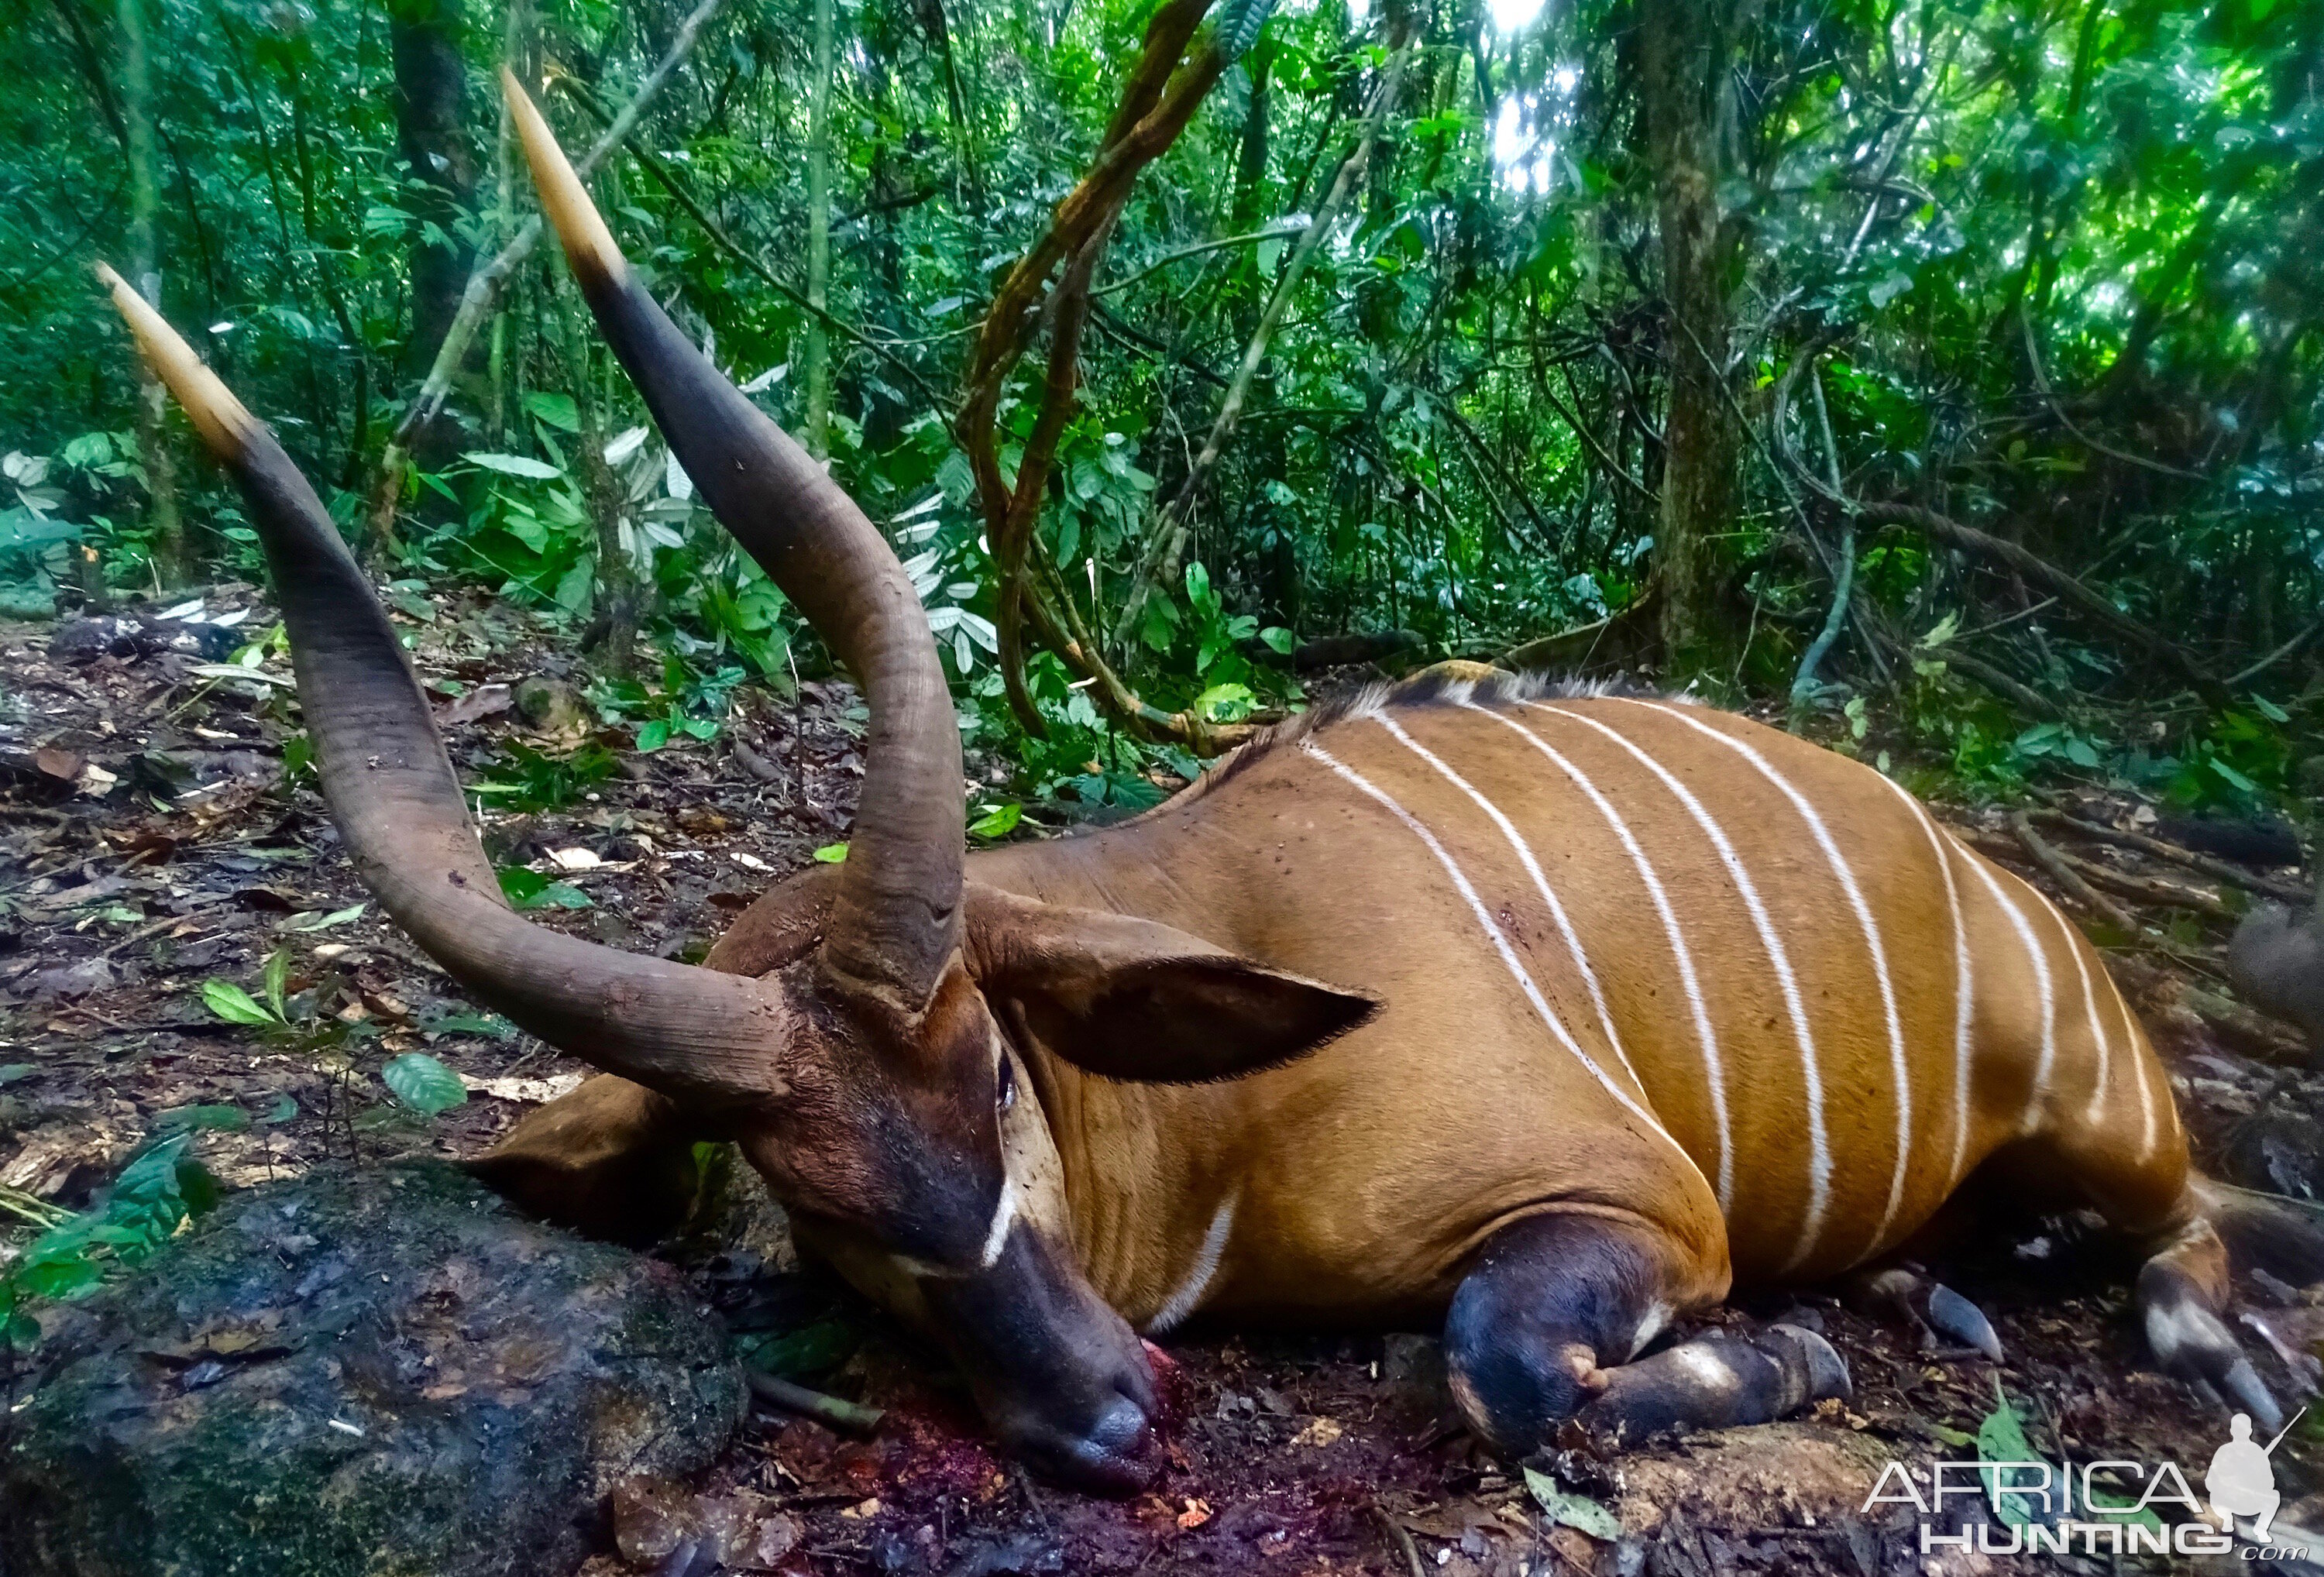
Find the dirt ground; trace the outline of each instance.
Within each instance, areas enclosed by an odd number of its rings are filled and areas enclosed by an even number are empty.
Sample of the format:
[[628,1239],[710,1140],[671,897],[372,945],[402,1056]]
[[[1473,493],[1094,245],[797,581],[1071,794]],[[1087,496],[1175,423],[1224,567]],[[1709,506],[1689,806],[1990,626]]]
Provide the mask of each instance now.
[[[2175,1460],[2194,1478],[2225,1434],[2222,1411],[2148,1370],[2128,1316],[2128,1266],[2068,1224],[2028,1222],[1942,1270],[1995,1319],[2008,1360],[1935,1350],[1816,1293],[1750,1303],[1721,1318],[1785,1317],[1820,1324],[1852,1365],[1857,1396],[1804,1420],[1607,1453],[1578,1434],[1545,1465],[1562,1488],[1615,1514],[1619,1539],[1554,1523],[1517,1468],[1488,1456],[1445,1415],[1437,1353],[1426,1333],[1272,1334],[1194,1329],[1172,1339],[1170,1471],[1153,1493],[1128,1504],[1088,1499],[1034,1482],[991,1452],[957,1388],[876,1316],[811,1269],[784,1268],[779,1247],[696,1263],[705,1295],[748,1326],[770,1310],[844,1333],[845,1352],[815,1383],[888,1411],[874,1436],[853,1440],[764,1408],[715,1475],[659,1508],[676,1521],[727,1518],[726,1565],[798,1573],[1179,1572],[1407,1574],[1926,1571],[1909,1508],[1855,1512],[1886,1462],[1969,1457],[1998,1384],[2021,1405],[2034,1446],[2051,1458]],[[0,1185],[78,1209],[158,1123],[197,1121],[202,1158],[229,1187],[297,1171],[328,1155],[475,1154],[531,1106],[577,1084],[581,1066],[478,1014],[365,900],[309,779],[283,783],[295,713],[280,684],[198,673],[272,621],[252,587],[229,585],[202,598],[203,619],[246,612],[239,627],[148,624],[100,652],[51,650],[60,626],[0,624]],[[620,770],[562,810],[487,810],[486,838],[501,864],[528,864],[589,900],[538,917],[625,949],[693,958],[766,883],[843,835],[860,780],[861,706],[843,685],[807,685],[796,704],[758,696],[719,739],[617,755]],[[2206,963],[2243,899],[2222,884],[2122,849],[2078,844],[2083,859],[2211,897],[2173,914],[2183,958],[2129,964],[2125,979],[2168,1058],[2209,1168],[2235,1182],[2314,1194],[2324,1080],[2293,1065],[2285,1042],[2203,1011]],[[407,597],[403,610],[455,755],[475,782],[511,738],[571,745],[596,719],[513,705],[519,680],[577,678],[524,618],[502,607]],[[2324,1312],[2277,1285],[2246,1283],[2247,1335],[2263,1374],[2281,1397],[2297,1394]],[[425,1049],[464,1076],[470,1100],[427,1123],[392,1104],[377,1074],[386,1057]],[[2290,1523],[2324,1525],[2324,1438],[2300,1426],[2276,1457]],[[686,1571],[642,1504],[609,1519],[597,1573],[635,1569]],[[204,982],[228,981],[263,1000],[265,960],[287,951],[282,1028],[231,1024],[204,1002]],[[2138,825],[2137,807],[2092,788],[2063,807],[2107,825]],[[1948,808],[1996,853],[2009,853],[1999,815]],[[2012,1565],[1945,1556],[1947,1572]]]

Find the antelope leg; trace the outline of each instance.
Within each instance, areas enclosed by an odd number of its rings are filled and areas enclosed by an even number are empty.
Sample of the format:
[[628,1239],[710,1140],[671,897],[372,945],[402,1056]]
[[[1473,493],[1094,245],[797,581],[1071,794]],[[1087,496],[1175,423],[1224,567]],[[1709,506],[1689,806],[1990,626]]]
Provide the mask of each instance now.
[[2200,1217],[2172,1236],[2144,1265],[2135,1283],[2135,1297],[2151,1349],[2163,1370],[2186,1382],[2206,1398],[2249,1413],[2255,1426],[2271,1433],[2282,1425],[2282,1412],[2222,1318],[2229,1300],[2227,1255],[2211,1222]]
[[1472,1429],[1503,1453],[1521,1457],[1548,1443],[1558,1425],[1569,1418],[1633,1439],[1667,1427],[1706,1428],[1770,1421],[1818,1399],[1849,1394],[1846,1366],[1821,1336],[1781,1324],[1738,1338],[1689,1341],[1640,1360],[1635,1357],[1678,1309],[1698,1301],[1705,1278],[1668,1236],[1641,1220],[1556,1212],[1517,1222],[1492,1236],[1455,1295],[1446,1321],[1445,1349],[1452,1394]]

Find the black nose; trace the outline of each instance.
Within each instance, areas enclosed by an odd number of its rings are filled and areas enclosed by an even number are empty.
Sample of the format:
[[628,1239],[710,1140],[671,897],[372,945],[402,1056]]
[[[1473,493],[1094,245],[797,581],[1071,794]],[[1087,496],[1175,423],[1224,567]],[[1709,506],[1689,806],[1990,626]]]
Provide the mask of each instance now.
[[1053,1476],[1093,1494],[1128,1496],[1144,1489],[1155,1479],[1161,1464],[1154,1433],[1145,1410],[1125,1395],[1107,1404],[1092,1425],[1079,1437],[1051,1443],[1049,1450],[1033,1453],[1049,1459],[1041,1464]]

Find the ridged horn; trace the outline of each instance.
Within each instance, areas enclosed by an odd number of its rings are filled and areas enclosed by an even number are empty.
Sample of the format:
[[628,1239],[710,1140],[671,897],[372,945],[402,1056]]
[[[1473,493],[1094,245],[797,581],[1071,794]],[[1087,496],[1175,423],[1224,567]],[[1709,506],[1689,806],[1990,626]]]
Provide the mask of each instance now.
[[266,426],[253,416],[156,310],[108,266],[96,269],[148,363],[182,405],[208,448],[237,480],[270,562],[324,792],[361,879],[401,927],[479,1000],[539,1037],[598,1066],[685,1099],[755,1102],[779,1095],[790,1013],[774,987],[743,977],[629,954],[530,925],[507,908],[493,870],[478,844],[430,709],[383,610],[318,497]]
[[716,518],[794,603],[864,686],[871,715],[862,793],[822,952],[825,965],[842,984],[864,984],[907,1014],[920,1011],[959,945],[964,799],[956,717],[923,607],[887,541],[823,468],[753,404],[682,334],[637,280],[544,120],[512,75],[503,69],[503,82],[547,217],[561,239],[576,281],[609,343],[641,392],[658,425]]

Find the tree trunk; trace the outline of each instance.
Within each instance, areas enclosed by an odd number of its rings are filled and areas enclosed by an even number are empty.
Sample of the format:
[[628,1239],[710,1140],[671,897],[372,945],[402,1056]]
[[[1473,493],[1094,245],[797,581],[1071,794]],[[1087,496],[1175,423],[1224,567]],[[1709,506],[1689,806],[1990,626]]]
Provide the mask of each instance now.
[[1670,380],[1655,550],[1666,671],[1673,678],[1729,673],[1735,655],[1735,622],[1727,604],[1725,558],[1718,544],[1738,517],[1740,438],[1728,383],[1732,328],[1732,296],[1739,259],[1738,229],[1720,214],[1721,100],[1730,92],[1729,54],[1738,17],[1733,1],[1641,0],[1639,34],[1641,107],[1656,195],[1665,310],[1665,337]]
[[[118,16],[124,42],[121,106],[131,180],[130,276],[137,290],[158,309],[161,303],[158,222],[160,196],[155,173],[155,134],[152,122],[150,56],[143,0],[119,0]],[[193,577],[194,566],[179,511],[174,467],[165,424],[166,395],[162,383],[141,360],[137,439],[149,499],[148,526],[156,575],[165,586],[183,586]]]
[[[413,328],[404,356],[408,375],[420,378],[429,372],[458,311],[474,261],[473,249],[459,236],[459,225],[473,208],[479,172],[466,122],[466,78],[460,47],[458,0],[402,0],[391,7],[391,32],[400,152],[420,186],[411,200],[415,221],[410,230]],[[413,448],[422,467],[434,469],[456,440],[452,423],[439,420],[414,437]],[[462,383],[477,383],[485,374],[473,355],[463,363]]]
[[831,99],[833,86],[835,21],[835,0],[816,0],[814,51],[807,173],[809,219],[807,295],[811,309],[806,330],[805,358],[807,449],[818,459],[827,457],[831,378],[828,333],[822,315],[826,309],[830,268]]

